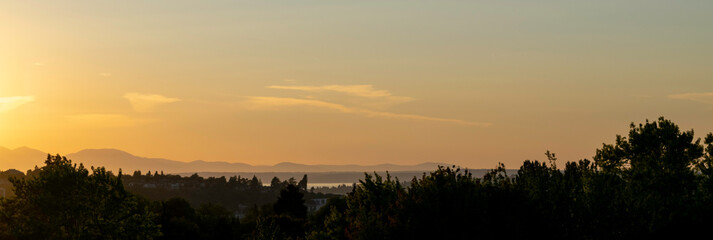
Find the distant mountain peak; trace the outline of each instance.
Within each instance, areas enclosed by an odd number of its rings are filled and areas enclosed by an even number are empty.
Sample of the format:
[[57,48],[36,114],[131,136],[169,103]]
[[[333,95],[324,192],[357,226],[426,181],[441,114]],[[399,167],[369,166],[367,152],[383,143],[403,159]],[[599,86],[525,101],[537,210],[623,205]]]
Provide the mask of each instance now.
[[[429,162],[411,165],[385,163],[372,165],[346,164],[304,164],[292,162],[282,162],[272,165],[254,165],[236,162],[195,160],[191,162],[176,161],[171,159],[141,157],[122,150],[111,148],[99,148],[95,149],[86,149],[73,153],[63,155],[77,163],[82,163],[86,166],[104,167],[108,170],[117,170],[122,169],[126,173],[138,170],[145,171],[163,171],[167,173],[192,172],[356,172],[389,171],[410,171],[433,170],[439,165],[450,167],[452,164]],[[0,168],[30,169],[36,165],[41,166],[48,153],[27,147],[22,147],[12,150],[0,147]]]
[[301,164],[292,162],[282,162],[278,163],[272,166],[286,166],[284,167],[289,166],[305,166],[305,164]]
[[113,157],[119,156],[132,157],[136,157],[136,156],[132,154],[122,150],[110,148],[101,148],[97,149],[85,149],[80,151],[73,154],[71,155],[86,154],[101,154],[115,156]]
[[26,146],[22,146],[11,150],[12,151],[16,151],[21,152],[19,151],[26,152],[44,152],[33,148],[31,148]]
[[12,169],[16,169],[23,170],[31,169],[35,166],[42,166],[44,161],[47,157],[47,153],[45,152],[27,147],[21,147],[10,150],[6,148],[0,148],[0,170]]

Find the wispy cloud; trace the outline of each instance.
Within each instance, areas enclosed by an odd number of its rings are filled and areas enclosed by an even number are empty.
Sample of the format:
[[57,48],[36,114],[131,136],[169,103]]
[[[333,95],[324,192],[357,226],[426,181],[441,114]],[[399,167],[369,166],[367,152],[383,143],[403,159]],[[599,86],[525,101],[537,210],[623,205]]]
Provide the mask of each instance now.
[[317,100],[309,99],[270,97],[249,97],[246,103],[248,103],[248,107],[255,110],[259,109],[276,110],[281,108],[290,107],[306,106],[311,107],[323,108],[345,113],[355,114],[370,117],[375,117],[393,119],[402,119],[426,121],[443,122],[474,126],[486,127],[492,125],[492,123],[484,122],[475,122],[457,119],[442,118],[419,115],[411,114],[403,114],[379,111],[350,107],[344,105]]
[[336,85],[314,86],[284,86],[275,85],[271,86],[268,86],[268,88],[278,89],[297,90],[314,92],[318,92],[331,91],[345,93],[356,96],[373,98],[380,97],[388,97],[393,95],[389,91],[383,90],[378,90],[374,89],[372,85]]
[[[313,86],[295,86],[273,85],[266,88],[278,89],[293,90],[312,92],[333,92],[347,94],[347,95],[381,101],[380,105],[394,105],[414,101],[414,98],[403,96],[396,96],[386,90],[378,90],[373,87],[373,85],[335,85]],[[369,105],[378,105],[372,103]]]
[[152,119],[135,118],[124,115],[118,114],[79,114],[77,115],[70,115],[65,118],[70,122],[79,125],[83,127],[102,128],[128,127],[132,127],[149,123],[156,121]]
[[673,99],[689,100],[692,101],[708,104],[713,104],[713,92],[705,92],[703,93],[688,93],[676,94],[668,95],[668,98]]
[[142,112],[148,112],[153,110],[159,105],[181,101],[181,99],[175,98],[166,97],[161,95],[155,94],[128,93],[123,96],[132,104],[135,111]]
[[306,99],[291,98],[271,97],[248,97],[247,106],[251,109],[257,110],[261,110],[265,109],[272,110],[278,109],[286,107],[303,106],[310,106],[315,107],[326,108],[343,112],[353,112],[353,110],[347,107],[340,104],[331,103],[318,100]]
[[13,96],[11,97],[0,97],[0,112],[4,112],[12,110],[18,108],[18,107],[27,103],[33,102],[36,98],[33,96]]

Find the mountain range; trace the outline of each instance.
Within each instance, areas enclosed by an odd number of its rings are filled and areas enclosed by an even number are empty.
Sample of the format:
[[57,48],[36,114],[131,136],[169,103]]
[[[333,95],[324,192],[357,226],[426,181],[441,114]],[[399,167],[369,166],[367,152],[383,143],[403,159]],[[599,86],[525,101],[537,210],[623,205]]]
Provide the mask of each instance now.
[[[127,152],[115,149],[85,149],[75,153],[67,154],[66,157],[76,163],[82,163],[85,167],[96,166],[103,166],[108,170],[116,172],[120,169],[125,173],[131,173],[136,170],[145,171],[155,171],[167,173],[226,172],[337,172],[410,171],[433,171],[438,165],[451,166],[444,163],[425,163],[414,165],[397,165],[393,164],[363,165],[350,164],[346,165],[326,165],[322,164],[312,165],[285,162],[272,165],[253,165],[242,163],[235,163],[215,161],[204,161],[200,160],[185,162],[159,158],[151,158],[136,156]],[[40,167],[44,165],[44,161],[48,154],[42,151],[26,147],[11,149],[0,147],[0,170],[15,169],[23,172],[36,166]]]

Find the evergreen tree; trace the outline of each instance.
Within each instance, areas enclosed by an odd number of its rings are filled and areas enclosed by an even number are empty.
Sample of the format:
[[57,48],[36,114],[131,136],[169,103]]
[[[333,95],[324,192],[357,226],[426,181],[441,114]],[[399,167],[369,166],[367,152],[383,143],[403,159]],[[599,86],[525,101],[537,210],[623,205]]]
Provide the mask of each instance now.
[[34,177],[12,180],[15,191],[16,197],[0,202],[0,222],[4,222],[8,229],[2,230],[17,239],[152,239],[160,234],[158,227],[152,221],[153,216],[141,202],[131,194],[125,191],[120,178],[114,176],[103,168],[92,168],[92,174],[80,164],[79,166],[62,156],[48,156],[45,164]]
[[307,191],[307,183],[308,185],[307,175],[305,174],[302,179],[302,181],[301,179],[297,185],[298,187],[301,191]]
[[287,215],[291,217],[301,219],[305,219],[307,215],[307,208],[305,205],[304,194],[300,192],[297,186],[293,185],[288,185],[285,189],[281,190],[280,195],[277,201],[274,206],[274,210],[276,214],[281,215]]

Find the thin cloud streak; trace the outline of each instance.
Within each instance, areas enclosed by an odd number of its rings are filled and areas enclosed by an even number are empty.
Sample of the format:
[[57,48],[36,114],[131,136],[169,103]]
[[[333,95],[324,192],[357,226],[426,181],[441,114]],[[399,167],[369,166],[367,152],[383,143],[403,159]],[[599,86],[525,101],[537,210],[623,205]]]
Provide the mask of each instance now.
[[77,115],[69,115],[64,117],[70,122],[79,125],[83,127],[102,128],[134,127],[140,125],[141,125],[157,121],[152,119],[133,118],[125,115],[117,114],[79,114]]
[[285,86],[273,85],[266,88],[307,91],[316,92],[331,91],[345,93],[356,96],[373,98],[374,97],[385,97],[392,96],[392,94],[385,90],[375,90],[372,85],[336,85],[314,86]]
[[250,103],[249,108],[254,110],[265,109],[275,109],[283,107],[305,106],[309,106],[325,108],[336,110],[341,112],[350,113],[354,112],[352,109],[340,104],[331,103],[318,100],[304,99],[292,98],[270,97],[249,97],[247,102]]
[[356,114],[371,117],[375,117],[391,119],[402,119],[428,121],[453,123],[456,124],[472,126],[487,127],[492,125],[492,123],[486,122],[475,122],[456,119],[441,118],[410,114],[402,114],[378,111],[349,107],[339,104],[317,100],[292,98],[270,97],[249,97],[247,101],[249,108],[255,110],[265,109],[274,110],[285,107],[307,106],[323,108],[329,109],[344,113]]
[[124,96],[131,104],[134,110],[138,112],[149,112],[155,109],[159,105],[181,101],[181,99],[175,98],[166,97],[161,95],[155,94],[128,93],[127,92]]
[[414,101],[414,98],[402,96],[395,96],[386,90],[378,90],[374,89],[373,85],[336,85],[314,86],[289,86],[273,85],[266,88],[276,89],[293,90],[312,92],[332,92],[343,93],[348,95],[366,98],[376,99],[378,98],[385,99],[393,103],[404,103]]
[[673,99],[687,100],[708,104],[713,104],[713,92],[707,92],[703,93],[688,93],[676,94],[668,95],[668,98]]
[[35,98],[34,96],[14,96],[10,97],[0,97],[0,112],[4,112],[16,109],[17,108],[22,105],[32,102],[36,99]]

